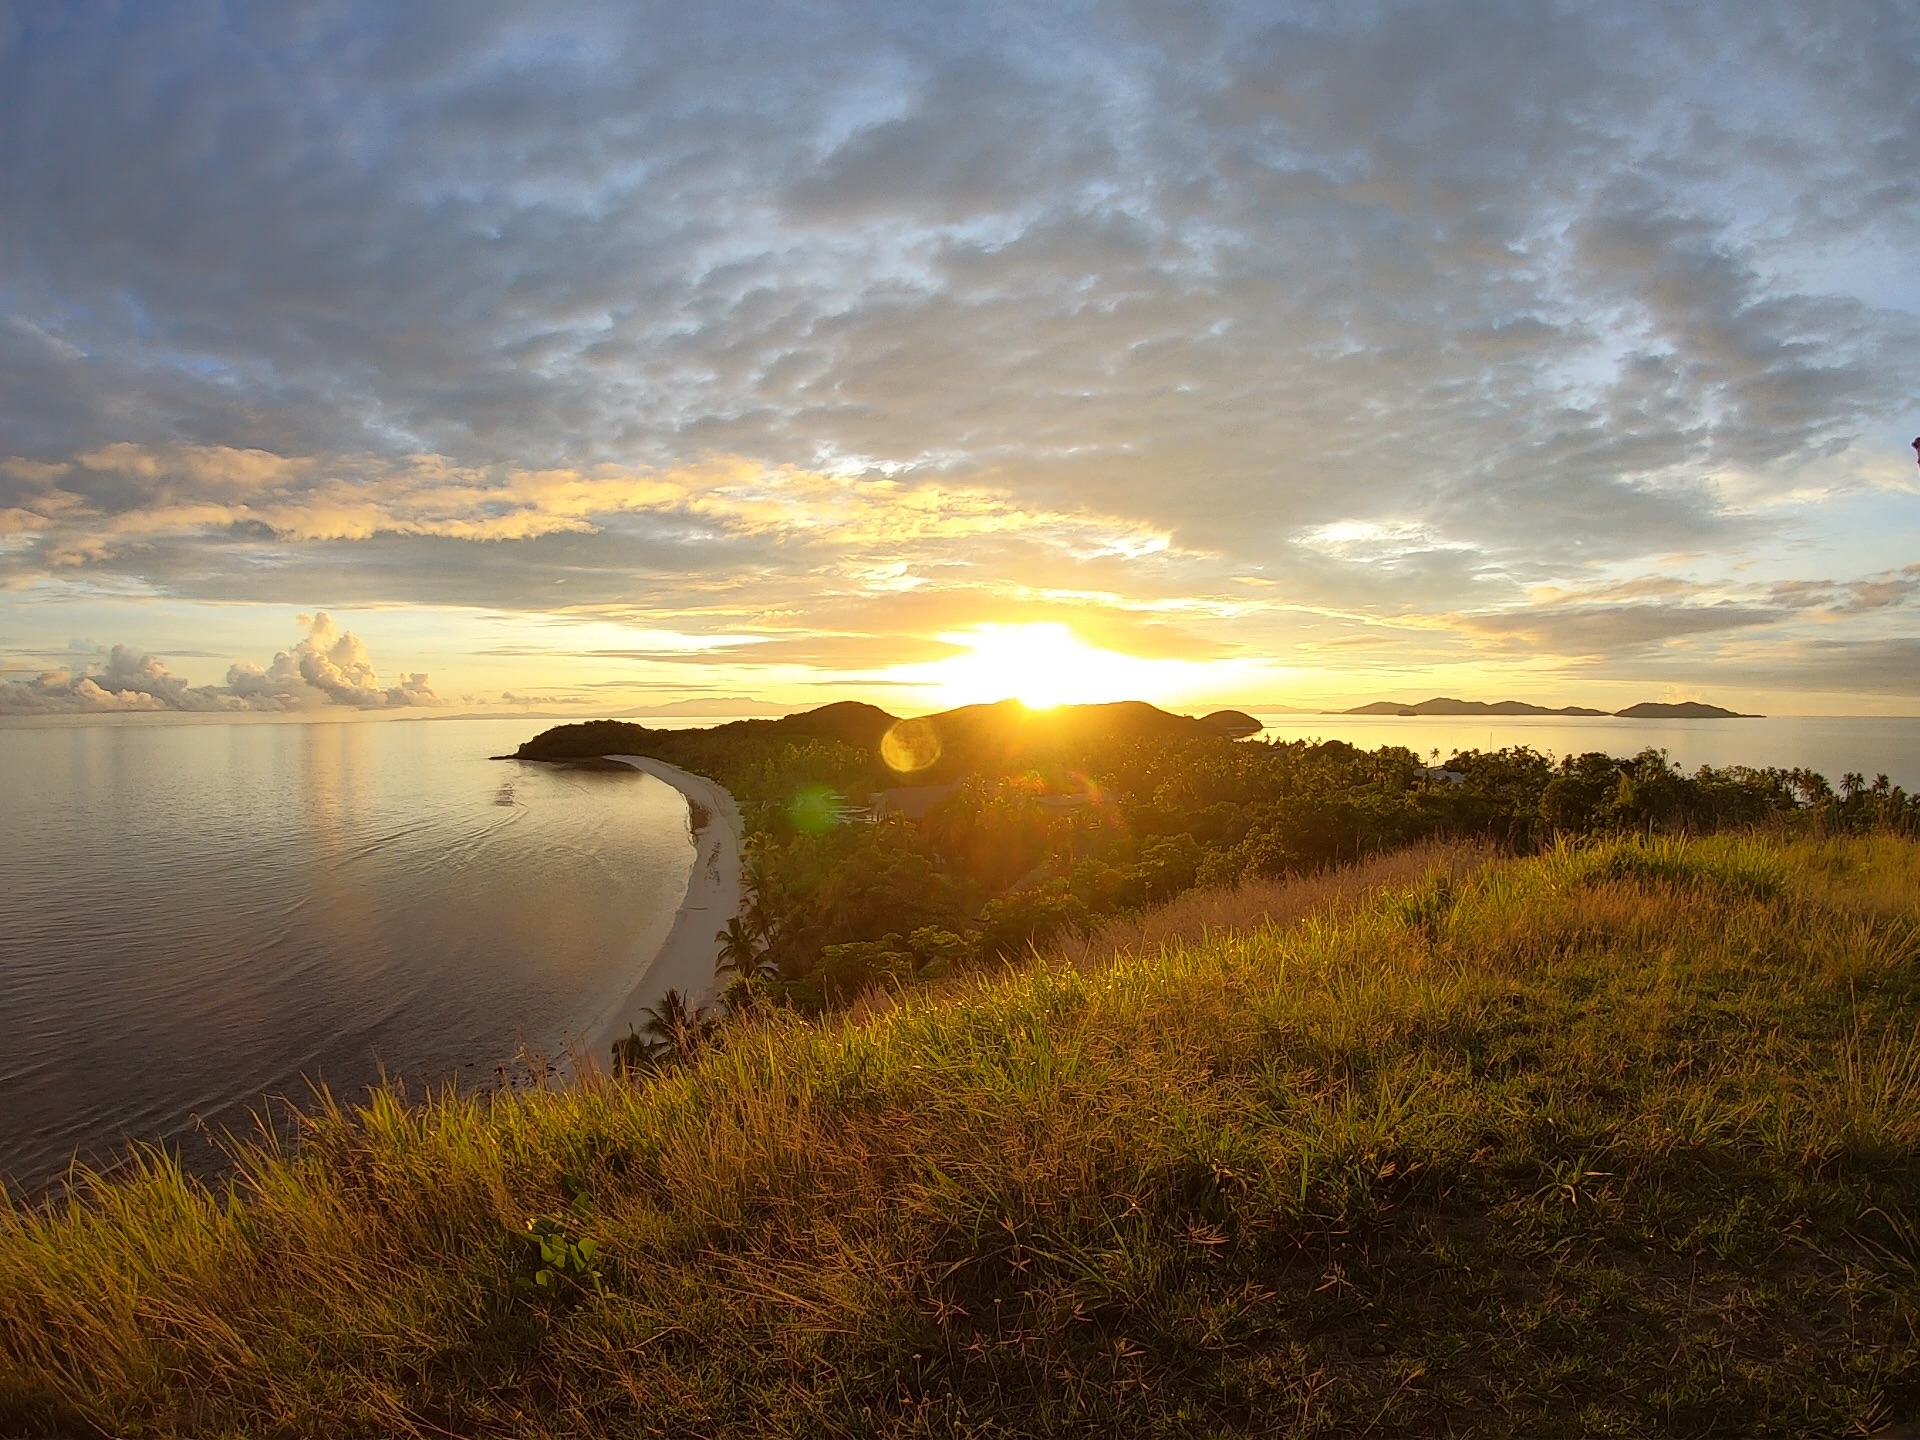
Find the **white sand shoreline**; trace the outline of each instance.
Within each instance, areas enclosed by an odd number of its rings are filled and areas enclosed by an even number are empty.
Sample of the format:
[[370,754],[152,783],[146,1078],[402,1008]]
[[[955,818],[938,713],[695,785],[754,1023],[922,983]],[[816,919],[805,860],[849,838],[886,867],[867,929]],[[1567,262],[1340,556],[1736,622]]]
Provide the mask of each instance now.
[[720,986],[714,970],[719,948],[714,935],[742,910],[743,898],[741,859],[742,820],[732,796],[716,782],[655,759],[631,755],[605,756],[657,777],[707,812],[707,823],[693,838],[696,850],[686,890],[667,935],[624,998],[587,1028],[584,1038],[588,1054],[602,1067],[609,1065],[612,1043],[642,1023],[644,1010],[657,1003],[669,988],[678,988],[693,1004],[708,1005],[716,999]]

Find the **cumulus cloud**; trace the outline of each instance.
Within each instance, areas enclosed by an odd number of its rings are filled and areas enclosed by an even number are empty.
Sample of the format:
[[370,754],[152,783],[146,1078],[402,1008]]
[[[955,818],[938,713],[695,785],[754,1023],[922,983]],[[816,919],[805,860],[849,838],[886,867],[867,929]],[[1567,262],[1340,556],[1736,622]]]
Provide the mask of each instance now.
[[107,652],[98,667],[52,670],[26,681],[0,681],[0,714],[40,714],[178,710],[182,712],[251,709],[243,699],[214,687],[194,687],[168,671],[159,660],[118,645]]
[[367,709],[439,705],[425,673],[403,674],[395,685],[383,685],[362,641],[354,633],[341,631],[325,611],[298,617],[308,633],[290,649],[278,652],[266,668],[242,662],[229,668],[225,686],[195,686],[169,671],[159,659],[117,644],[92,663],[46,672],[27,680],[0,680],[0,716],[151,711],[201,712],[294,711],[336,706]]

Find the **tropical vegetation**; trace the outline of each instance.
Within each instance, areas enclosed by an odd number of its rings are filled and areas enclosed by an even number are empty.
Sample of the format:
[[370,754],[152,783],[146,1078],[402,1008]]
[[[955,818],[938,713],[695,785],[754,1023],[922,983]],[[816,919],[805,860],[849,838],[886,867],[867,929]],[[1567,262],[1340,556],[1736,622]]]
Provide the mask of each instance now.
[[[660,731],[615,721],[558,726],[521,747],[526,758],[565,759],[616,753],[648,754],[719,780],[739,799],[746,823],[747,917],[717,941],[730,1005],[781,1004],[812,1014],[846,1005],[868,990],[939,980],[957,969],[1005,962],[1188,892],[1302,875],[1430,840],[1478,841],[1527,855],[1563,836],[1707,832],[1766,823],[1822,833],[1880,830],[1920,833],[1920,801],[1886,780],[1847,775],[1838,790],[1810,770],[1725,767],[1683,773],[1656,749],[1625,759],[1593,753],[1555,759],[1523,747],[1422,757],[1405,748],[1243,740],[1248,718],[1229,711],[1197,721],[1137,703],[1030,711],[1011,701],[902,722],[876,707],[845,703],[777,721],[745,721],[704,730]],[[924,808],[912,816],[890,800],[917,790]]]

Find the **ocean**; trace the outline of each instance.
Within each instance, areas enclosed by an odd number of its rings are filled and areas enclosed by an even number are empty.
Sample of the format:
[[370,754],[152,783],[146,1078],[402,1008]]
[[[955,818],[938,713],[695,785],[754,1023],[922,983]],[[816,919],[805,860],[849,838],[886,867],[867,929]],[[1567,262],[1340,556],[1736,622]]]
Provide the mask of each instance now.
[[409,1084],[485,1086],[527,1054],[555,1056],[630,993],[670,927],[694,861],[682,797],[651,775],[571,771],[492,760],[551,722],[495,718],[351,723],[157,723],[0,728],[0,1174],[16,1193],[42,1191],[74,1157],[106,1164],[131,1140],[167,1143],[198,1171],[218,1165],[211,1134],[250,1130],[264,1095],[308,1101],[313,1079],[350,1098],[386,1073]]
[[1272,740],[1342,740],[1368,750],[1389,744],[1411,749],[1424,759],[1443,761],[1457,751],[1525,745],[1556,757],[1593,751],[1627,757],[1649,748],[1666,750],[1671,760],[1690,771],[1702,765],[1807,768],[1823,773],[1837,786],[1845,772],[1862,772],[1869,782],[1882,773],[1911,791],[1920,789],[1920,717],[1762,717],[1733,720],[1634,720],[1606,717],[1575,719],[1560,717],[1425,717],[1274,714],[1250,711],[1267,726],[1263,737]]

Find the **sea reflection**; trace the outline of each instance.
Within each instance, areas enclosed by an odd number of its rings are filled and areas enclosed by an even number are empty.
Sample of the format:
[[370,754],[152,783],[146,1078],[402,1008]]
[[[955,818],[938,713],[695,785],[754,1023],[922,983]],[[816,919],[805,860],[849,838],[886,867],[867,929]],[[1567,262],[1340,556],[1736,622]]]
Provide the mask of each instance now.
[[353,1093],[386,1071],[414,1085],[488,1076],[523,1045],[554,1054],[626,993],[672,921],[693,855],[679,795],[650,776],[559,771],[488,760],[539,728],[523,720],[351,724],[213,724],[24,729],[0,736],[0,1176],[37,1190],[76,1152],[103,1161],[126,1139],[165,1140],[203,1168],[217,1158],[201,1127],[251,1129],[249,1112],[266,1093],[305,1098],[311,1078]]

